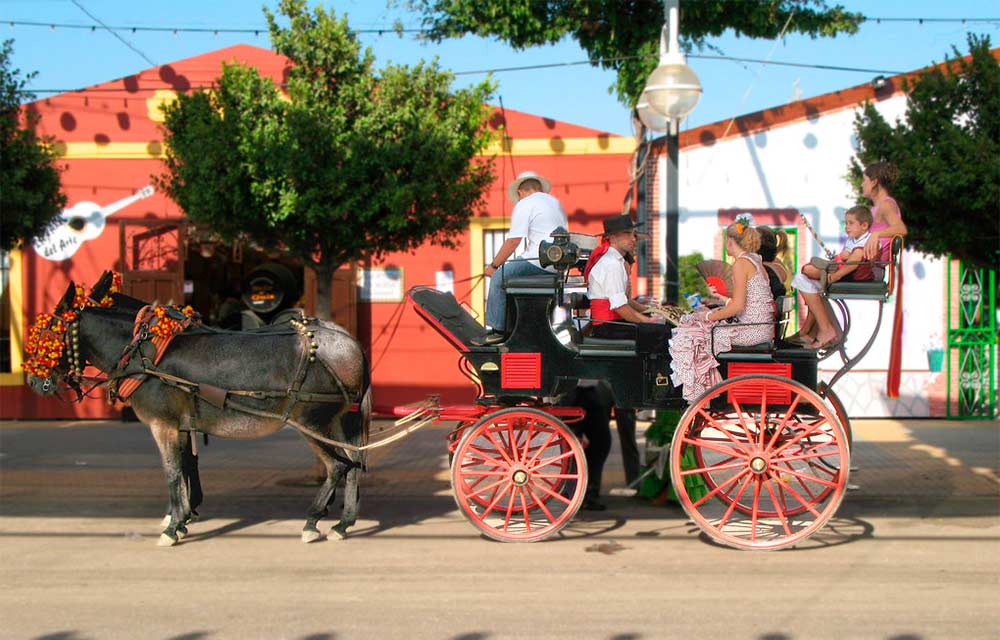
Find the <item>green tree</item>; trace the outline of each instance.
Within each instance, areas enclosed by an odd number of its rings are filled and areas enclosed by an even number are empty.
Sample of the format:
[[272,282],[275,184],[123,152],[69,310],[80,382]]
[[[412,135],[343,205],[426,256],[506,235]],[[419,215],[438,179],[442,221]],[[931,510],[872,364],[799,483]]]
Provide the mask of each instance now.
[[948,254],[981,267],[997,269],[997,252],[1000,247],[1000,65],[990,50],[990,38],[968,35],[970,57],[963,59],[957,48],[953,48],[954,59],[946,59],[945,65],[924,71],[904,86],[908,91],[905,117],[890,125],[870,102],[856,116],[854,124],[860,147],[849,168],[849,178],[859,196],[863,166],[879,160],[890,160],[899,167],[899,177],[891,192],[899,203],[908,230],[907,245],[923,252],[940,256]]
[[57,155],[54,150],[51,138],[39,135],[37,128],[39,117],[34,111],[22,109],[21,103],[32,100],[34,96],[23,88],[35,73],[20,78],[20,70],[11,68],[12,40],[6,40],[0,46],[0,250],[10,250],[42,234],[50,223],[60,214],[66,203],[66,198],[61,192],[60,173],[56,165]]
[[[617,82],[614,88],[620,101],[630,107],[635,105],[647,78],[658,63],[659,41],[664,15],[662,0],[641,0],[598,2],[591,0],[409,0],[403,4],[421,14],[427,38],[433,41],[470,34],[497,38],[517,49],[556,43],[566,37],[574,39],[587,54],[592,65],[617,72]],[[682,47],[689,49],[709,47],[708,40],[731,29],[740,37],[773,39],[783,32],[832,37],[839,33],[855,33],[864,16],[848,12],[840,6],[829,8],[823,0],[690,0],[681,2],[679,15]]]
[[492,161],[479,157],[493,136],[485,124],[491,110],[485,106],[495,88],[490,80],[465,90],[451,91],[452,75],[433,62],[412,67],[389,65],[376,74],[371,50],[362,48],[346,20],[319,8],[310,14],[303,0],[282,0],[279,9],[291,25],[281,28],[273,14],[265,10],[274,49],[291,60],[284,94],[254,69],[236,64],[225,65],[214,89],[185,95],[165,108],[165,171],[157,181],[194,222],[203,223],[225,238],[241,238],[285,251],[317,271],[318,315],[329,318],[331,280],[337,267],[355,260],[415,249],[427,241],[452,247],[473,213],[484,206],[483,192],[493,180]]

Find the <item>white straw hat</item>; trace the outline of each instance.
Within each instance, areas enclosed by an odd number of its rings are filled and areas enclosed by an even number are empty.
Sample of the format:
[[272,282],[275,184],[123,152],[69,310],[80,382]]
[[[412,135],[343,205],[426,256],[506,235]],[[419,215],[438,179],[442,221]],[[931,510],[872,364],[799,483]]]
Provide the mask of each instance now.
[[520,199],[518,190],[523,182],[530,179],[538,180],[542,187],[542,191],[546,193],[550,192],[551,186],[550,182],[544,177],[532,171],[525,171],[518,175],[508,186],[508,196],[513,203],[517,203]]

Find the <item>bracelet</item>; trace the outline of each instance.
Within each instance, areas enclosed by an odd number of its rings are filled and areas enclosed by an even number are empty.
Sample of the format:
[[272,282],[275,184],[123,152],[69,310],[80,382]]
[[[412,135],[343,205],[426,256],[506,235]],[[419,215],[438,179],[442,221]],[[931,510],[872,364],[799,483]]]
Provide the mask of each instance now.
[[491,262],[489,266],[495,270],[498,270],[500,267]]

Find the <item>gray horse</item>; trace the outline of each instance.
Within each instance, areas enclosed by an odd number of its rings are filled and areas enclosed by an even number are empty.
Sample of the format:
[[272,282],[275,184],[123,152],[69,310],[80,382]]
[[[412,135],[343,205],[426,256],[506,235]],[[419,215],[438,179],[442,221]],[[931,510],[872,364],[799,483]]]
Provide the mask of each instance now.
[[[152,365],[153,344],[134,338],[135,308],[143,303],[121,296],[111,308],[91,307],[80,309],[65,333],[66,347],[61,361],[46,378],[28,375],[28,385],[38,394],[51,396],[62,382],[78,390],[81,382],[75,370],[89,363],[108,376],[111,389],[128,377],[141,376],[145,379],[128,400],[139,419],[148,425],[160,451],[168,485],[169,509],[158,544],[171,547],[183,538],[201,495],[192,441],[196,432],[227,438],[249,439],[268,435],[289,424],[300,431],[325,468],[327,474],[309,510],[302,534],[304,543],[321,539],[317,524],[328,512],[341,476],[346,476],[344,507],[339,521],[329,532],[340,539],[356,521],[359,501],[359,475],[364,465],[363,448],[370,430],[372,403],[369,366],[359,342],[334,323],[307,320],[251,332],[229,332],[192,326],[175,336],[158,364]],[[73,308],[75,288],[73,282],[55,310],[56,317]]]

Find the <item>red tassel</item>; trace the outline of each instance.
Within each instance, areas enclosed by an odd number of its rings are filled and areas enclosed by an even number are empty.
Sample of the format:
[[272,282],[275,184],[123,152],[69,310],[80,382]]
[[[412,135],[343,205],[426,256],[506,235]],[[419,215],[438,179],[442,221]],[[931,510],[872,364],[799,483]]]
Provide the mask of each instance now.
[[899,395],[901,372],[902,344],[903,318],[903,267],[902,262],[903,258],[902,251],[900,251],[897,277],[896,282],[896,292],[895,307],[888,374],[887,379],[887,396],[892,399],[897,399]]

